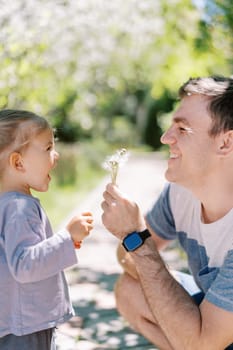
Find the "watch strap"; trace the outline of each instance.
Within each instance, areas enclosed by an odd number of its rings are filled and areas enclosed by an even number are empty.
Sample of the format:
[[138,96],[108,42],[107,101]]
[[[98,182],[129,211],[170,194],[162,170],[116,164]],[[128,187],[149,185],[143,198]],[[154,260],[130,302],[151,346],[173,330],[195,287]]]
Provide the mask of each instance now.
[[151,235],[148,229],[144,229],[146,230],[139,232],[135,231],[130,233],[123,239],[122,244],[126,251],[133,251],[142,246],[147,238],[151,236]]
[[151,235],[148,229],[143,230],[145,231],[138,232],[138,233],[142,239],[143,241],[144,242],[147,238],[151,236]]

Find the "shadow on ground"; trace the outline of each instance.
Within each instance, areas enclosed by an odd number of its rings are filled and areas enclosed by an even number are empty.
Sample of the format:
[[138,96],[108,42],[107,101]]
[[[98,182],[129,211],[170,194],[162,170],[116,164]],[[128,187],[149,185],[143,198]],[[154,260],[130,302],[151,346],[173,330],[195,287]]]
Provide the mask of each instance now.
[[[94,350],[109,349],[115,349],[122,350],[126,349],[143,350],[156,349],[146,339],[133,331],[118,313],[115,306],[114,293],[113,295],[114,286],[119,274],[110,274],[102,273],[87,269],[74,269],[69,271],[68,275],[73,304],[77,316],[65,325],[69,329],[69,333],[72,334],[77,344],[77,348],[83,350],[81,344],[88,342],[97,345],[91,348]],[[64,328],[63,332],[67,331]]]

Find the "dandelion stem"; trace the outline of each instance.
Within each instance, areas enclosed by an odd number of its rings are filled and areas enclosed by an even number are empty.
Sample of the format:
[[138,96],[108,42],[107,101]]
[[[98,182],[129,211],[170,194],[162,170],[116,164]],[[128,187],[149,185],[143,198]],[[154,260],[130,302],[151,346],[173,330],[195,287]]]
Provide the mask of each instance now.
[[107,157],[107,158],[104,163],[103,166],[105,169],[110,171],[111,175],[111,181],[115,186],[119,167],[122,166],[124,162],[125,163],[128,157],[128,153],[126,149],[121,149],[121,150],[116,152],[114,155]]

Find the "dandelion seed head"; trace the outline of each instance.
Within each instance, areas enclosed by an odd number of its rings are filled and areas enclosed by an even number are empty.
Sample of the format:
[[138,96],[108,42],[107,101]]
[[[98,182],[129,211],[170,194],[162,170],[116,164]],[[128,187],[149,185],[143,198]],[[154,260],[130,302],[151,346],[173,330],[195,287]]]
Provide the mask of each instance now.
[[119,167],[120,167],[124,164],[125,164],[128,159],[129,155],[129,153],[126,149],[122,148],[121,150],[117,150],[113,155],[107,157],[102,165],[104,169],[111,172],[111,174],[112,182],[115,183]]

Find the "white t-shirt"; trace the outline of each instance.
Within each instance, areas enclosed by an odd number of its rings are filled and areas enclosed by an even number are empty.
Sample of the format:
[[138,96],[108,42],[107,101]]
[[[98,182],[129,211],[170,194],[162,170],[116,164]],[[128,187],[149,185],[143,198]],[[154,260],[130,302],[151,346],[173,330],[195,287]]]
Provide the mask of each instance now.
[[229,311],[233,311],[233,217],[233,209],[218,221],[208,224],[201,223],[201,202],[195,198],[191,192],[184,188],[175,184],[167,184],[154,206],[147,215],[147,220],[152,229],[161,237],[169,240],[178,239],[181,245],[186,253],[190,270],[198,286],[205,294],[206,299],[217,306]]

